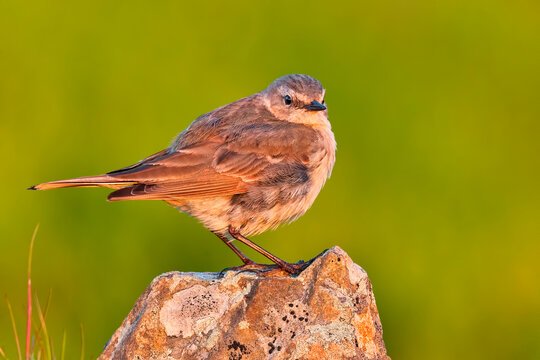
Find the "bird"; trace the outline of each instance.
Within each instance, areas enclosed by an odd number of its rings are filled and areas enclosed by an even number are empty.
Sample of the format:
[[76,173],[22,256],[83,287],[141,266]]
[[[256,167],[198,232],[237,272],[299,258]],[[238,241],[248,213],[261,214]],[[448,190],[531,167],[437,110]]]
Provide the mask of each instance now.
[[130,166],[104,174],[43,183],[32,186],[28,190],[41,190],[72,187],[104,187],[114,189],[108,196],[108,201],[143,200],[162,200],[197,219],[209,230],[222,240],[244,263],[237,268],[262,269],[269,265],[257,264],[243,253],[232,241],[237,240],[260,253],[273,262],[273,266],[290,274],[297,274],[303,270],[305,263],[288,263],[257,245],[248,238],[297,219],[310,208],[331,173],[335,163],[336,141],[329,121],[324,89],[320,82],[310,75],[291,74],[278,78],[262,91],[220,107],[197,118],[173,140],[170,146]]

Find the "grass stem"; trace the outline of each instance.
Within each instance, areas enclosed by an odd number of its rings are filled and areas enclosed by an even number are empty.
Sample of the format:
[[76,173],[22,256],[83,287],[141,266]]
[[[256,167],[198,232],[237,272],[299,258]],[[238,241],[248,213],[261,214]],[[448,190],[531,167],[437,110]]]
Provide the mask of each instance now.
[[31,333],[31,323],[32,307],[31,284],[31,267],[34,242],[39,228],[39,224],[37,224],[34,230],[31,241],[30,245],[28,258],[27,279],[27,316],[26,339],[26,346],[25,359],[28,360],[30,359]]
[[16,324],[11,304],[7,296],[7,294],[5,298],[7,303],[7,304],[12,324],[13,332],[14,333],[17,350],[18,352],[19,360],[22,360],[21,349],[17,331]]

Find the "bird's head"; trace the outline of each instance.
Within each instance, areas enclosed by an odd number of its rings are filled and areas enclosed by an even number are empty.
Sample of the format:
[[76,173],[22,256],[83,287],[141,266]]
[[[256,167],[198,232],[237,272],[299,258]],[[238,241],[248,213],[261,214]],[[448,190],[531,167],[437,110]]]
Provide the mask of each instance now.
[[311,76],[299,74],[293,74],[281,77],[276,80],[265,90],[261,93],[265,101],[268,108],[272,114],[281,120],[315,126],[328,124],[327,115],[327,108],[324,99],[325,91],[320,82]]

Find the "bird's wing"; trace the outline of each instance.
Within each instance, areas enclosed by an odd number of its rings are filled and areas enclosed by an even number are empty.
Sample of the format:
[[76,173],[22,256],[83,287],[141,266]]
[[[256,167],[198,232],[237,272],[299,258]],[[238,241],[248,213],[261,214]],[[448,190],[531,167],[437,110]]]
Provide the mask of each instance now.
[[117,179],[135,182],[135,184],[116,191],[110,194],[108,199],[112,201],[123,200],[158,199],[169,200],[173,198],[201,198],[224,195],[231,195],[244,192],[245,188],[241,178],[219,173],[212,165],[213,158],[219,141],[210,141],[177,151],[165,150],[132,166],[106,174]]
[[306,169],[300,154],[306,154],[305,148],[314,142],[306,134],[295,131],[291,133],[289,128],[273,127],[267,124],[251,124],[232,129],[225,135],[217,135],[198,144],[172,151],[164,150],[132,166],[108,173],[113,178],[137,183],[109,194],[109,200],[160,199],[164,200],[179,199],[191,199],[240,194],[245,193],[251,184],[277,184],[281,181],[294,182],[305,181]]

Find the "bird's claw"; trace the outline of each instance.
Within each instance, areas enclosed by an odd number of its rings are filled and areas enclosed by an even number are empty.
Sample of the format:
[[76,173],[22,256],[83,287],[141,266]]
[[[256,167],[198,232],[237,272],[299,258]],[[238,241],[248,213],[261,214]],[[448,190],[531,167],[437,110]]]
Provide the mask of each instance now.
[[220,278],[224,276],[225,272],[230,271],[234,271],[239,273],[250,272],[254,273],[258,275],[267,276],[277,275],[277,272],[285,272],[291,275],[297,275],[301,273],[311,262],[305,262],[302,260],[296,263],[286,263],[286,262],[279,264],[266,264],[250,263],[239,266],[233,267],[228,267],[222,270],[219,274]]

